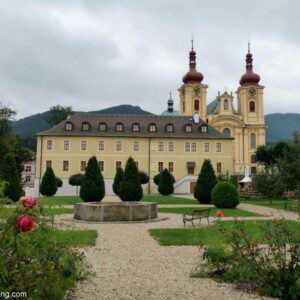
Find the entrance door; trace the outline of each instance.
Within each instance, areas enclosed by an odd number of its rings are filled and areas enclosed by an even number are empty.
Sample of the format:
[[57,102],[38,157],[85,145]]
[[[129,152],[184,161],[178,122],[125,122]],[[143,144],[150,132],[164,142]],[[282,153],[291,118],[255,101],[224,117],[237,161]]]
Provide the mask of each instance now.
[[194,167],[188,167],[188,173],[189,175],[193,175],[194,173]]
[[193,194],[195,189],[196,183],[197,182],[190,182],[190,193]]

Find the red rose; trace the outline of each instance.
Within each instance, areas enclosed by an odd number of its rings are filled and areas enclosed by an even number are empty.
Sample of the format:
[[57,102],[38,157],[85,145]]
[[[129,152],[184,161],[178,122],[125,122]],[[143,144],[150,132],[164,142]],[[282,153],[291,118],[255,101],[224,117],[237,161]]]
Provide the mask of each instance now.
[[22,216],[18,218],[16,226],[18,231],[25,232],[31,231],[35,224],[34,220],[29,216]]
[[24,199],[23,200],[22,202],[24,207],[27,208],[31,208],[37,204],[37,202],[35,198],[31,197],[28,197]]
[[217,210],[215,214],[215,217],[222,218],[224,217],[224,213],[220,210]]

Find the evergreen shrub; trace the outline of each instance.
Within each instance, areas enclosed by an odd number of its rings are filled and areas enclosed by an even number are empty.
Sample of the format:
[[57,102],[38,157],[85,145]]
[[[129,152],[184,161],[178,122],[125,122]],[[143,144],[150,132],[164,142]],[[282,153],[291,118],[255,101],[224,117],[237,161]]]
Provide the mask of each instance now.
[[42,179],[42,181],[40,185],[40,193],[45,196],[52,196],[56,194],[58,188],[57,183],[57,181],[53,170],[52,167],[47,167],[47,168]]
[[117,170],[114,178],[113,187],[112,185],[113,189],[113,191],[116,195],[120,195],[119,194],[120,185],[124,175],[124,172],[122,168],[117,168]]
[[218,182],[213,189],[211,194],[212,198],[212,204],[213,204],[218,208],[235,208],[239,203],[239,195],[236,188],[235,189],[234,185],[228,182]]
[[165,195],[169,195],[173,193],[174,191],[174,178],[172,174],[167,170],[169,169],[164,169],[161,173],[158,188],[159,193]]

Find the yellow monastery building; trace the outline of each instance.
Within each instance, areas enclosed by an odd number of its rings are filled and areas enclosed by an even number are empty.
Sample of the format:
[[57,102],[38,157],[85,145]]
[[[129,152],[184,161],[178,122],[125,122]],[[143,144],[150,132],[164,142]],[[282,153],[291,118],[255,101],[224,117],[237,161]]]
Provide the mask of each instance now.
[[237,91],[237,111],[233,104],[234,96],[226,92],[217,96],[216,100],[207,105],[206,96],[208,86],[202,83],[203,75],[196,70],[196,53],[192,47],[189,56],[189,70],[183,78],[183,85],[179,88],[180,112],[173,111],[173,99],[168,99],[168,110],[161,115],[119,115],[75,114],[66,120],[48,130],[38,134],[37,145],[35,195],[38,195],[38,187],[47,166],[52,166],[56,176],[63,180],[63,187],[59,189],[57,195],[76,195],[76,188],[69,185],[67,180],[71,175],[85,171],[88,159],[95,154],[97,158],[106,183],[106,194],[112,194],[112,183],[117,167],[124,167],[129,156],[133,157],[139,169],[147,173],[150,178],[150,183],[144,187],[144,191],[150,193],[157,192],[156,186],[153,182],[153,177],[165,168],[172,172],[176,180],[174,185],[175,193],[188,193],[192,192],[204,159],[210,159],[217,174],[243,174],[245,166],[249,166],[252,174],[256,174],[257,168],[254,155],[257,145],[265,145],[265,126],[263,108],[263,86],[259,85],[260,77],[253,72],[252,55],[249,48],[246,57],[246,73],[241,77]]

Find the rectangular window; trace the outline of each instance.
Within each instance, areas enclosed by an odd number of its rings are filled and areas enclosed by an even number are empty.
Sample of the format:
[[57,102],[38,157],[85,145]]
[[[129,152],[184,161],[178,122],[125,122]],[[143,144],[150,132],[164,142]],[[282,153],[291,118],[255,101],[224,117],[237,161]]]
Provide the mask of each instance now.
[[104,170],[104,161],[98,161],[98,164],[101,172],[105,171]]
[[122,142],[120,141],[116,141],[116,151],[122,151]]
[[27,172],[31,172],[32,171],[32,167],[28,165],[26,165],[24,171]]
[[168,150],[169,152],[173,152],[174,150],[174,142],[168,142]]
[[209,143],[207,142],[205,143],[204,144],[204,152],[209,152]]
[[138,132],[139,130],[139,124],[133,124],[132,129],[133,132]]
[[87,141],[81,141],[81,150],[87,150]]
[[190,146],[191,146],[190,142],[185,142],[185,152],[190,152]]
[[117,169],[122,167],[122,162],[120,161],[116,161],[116,171]]
[[220,173],[222,172],[222,163],[221,162],[217,162],[217,172]]
[[159,173],[163,171],[163,162],[158,162],[158,171]]
[[158,151],[163,151],[164,142],[163,144],[163,142],[159,142],[158,145]]
[[99,141],[99,143],[98,147],[100,151],[103,151],[104,149],[104,141]]
[[53,141],[51,140],[47,140],[47,150],[52,150],[53,145]]
[[69,140],[64,140],[64,150],[69,150]]
[[25,176],[25,183],[30,182],[31,182],[31,176]]
[[139,151],[139,142],[135,141],[134,143],[133,141],[133,151]]
[[219,141],[217,144],[216,142],[216,152],[221,152],[222,150],[222,145]]
[[123,124],[119,123],[116,125],[116,131],[120,131],[119,132],[123,131]]
[[69,161],[64,160],[63,163],[63,171],[68,171],[69,169]]
[[87,166],[87,162],[85,161],[81,161],[80,171],[81,169],[81,171],[85,171]]
[[139,162],[137,161],[135,161],[135,164],[138,169],[139,166]]
[[168,169],[170,173],[173,173],[174,171],[174,163],[173,162],[169,162],[168,165]]
[[191,150],[192,152],[196,152],[197,151],[196,142],[192,142],[191,145]]
[[50,160],[46,160],[46,168],[51,167],[52,167],[52,161]]

